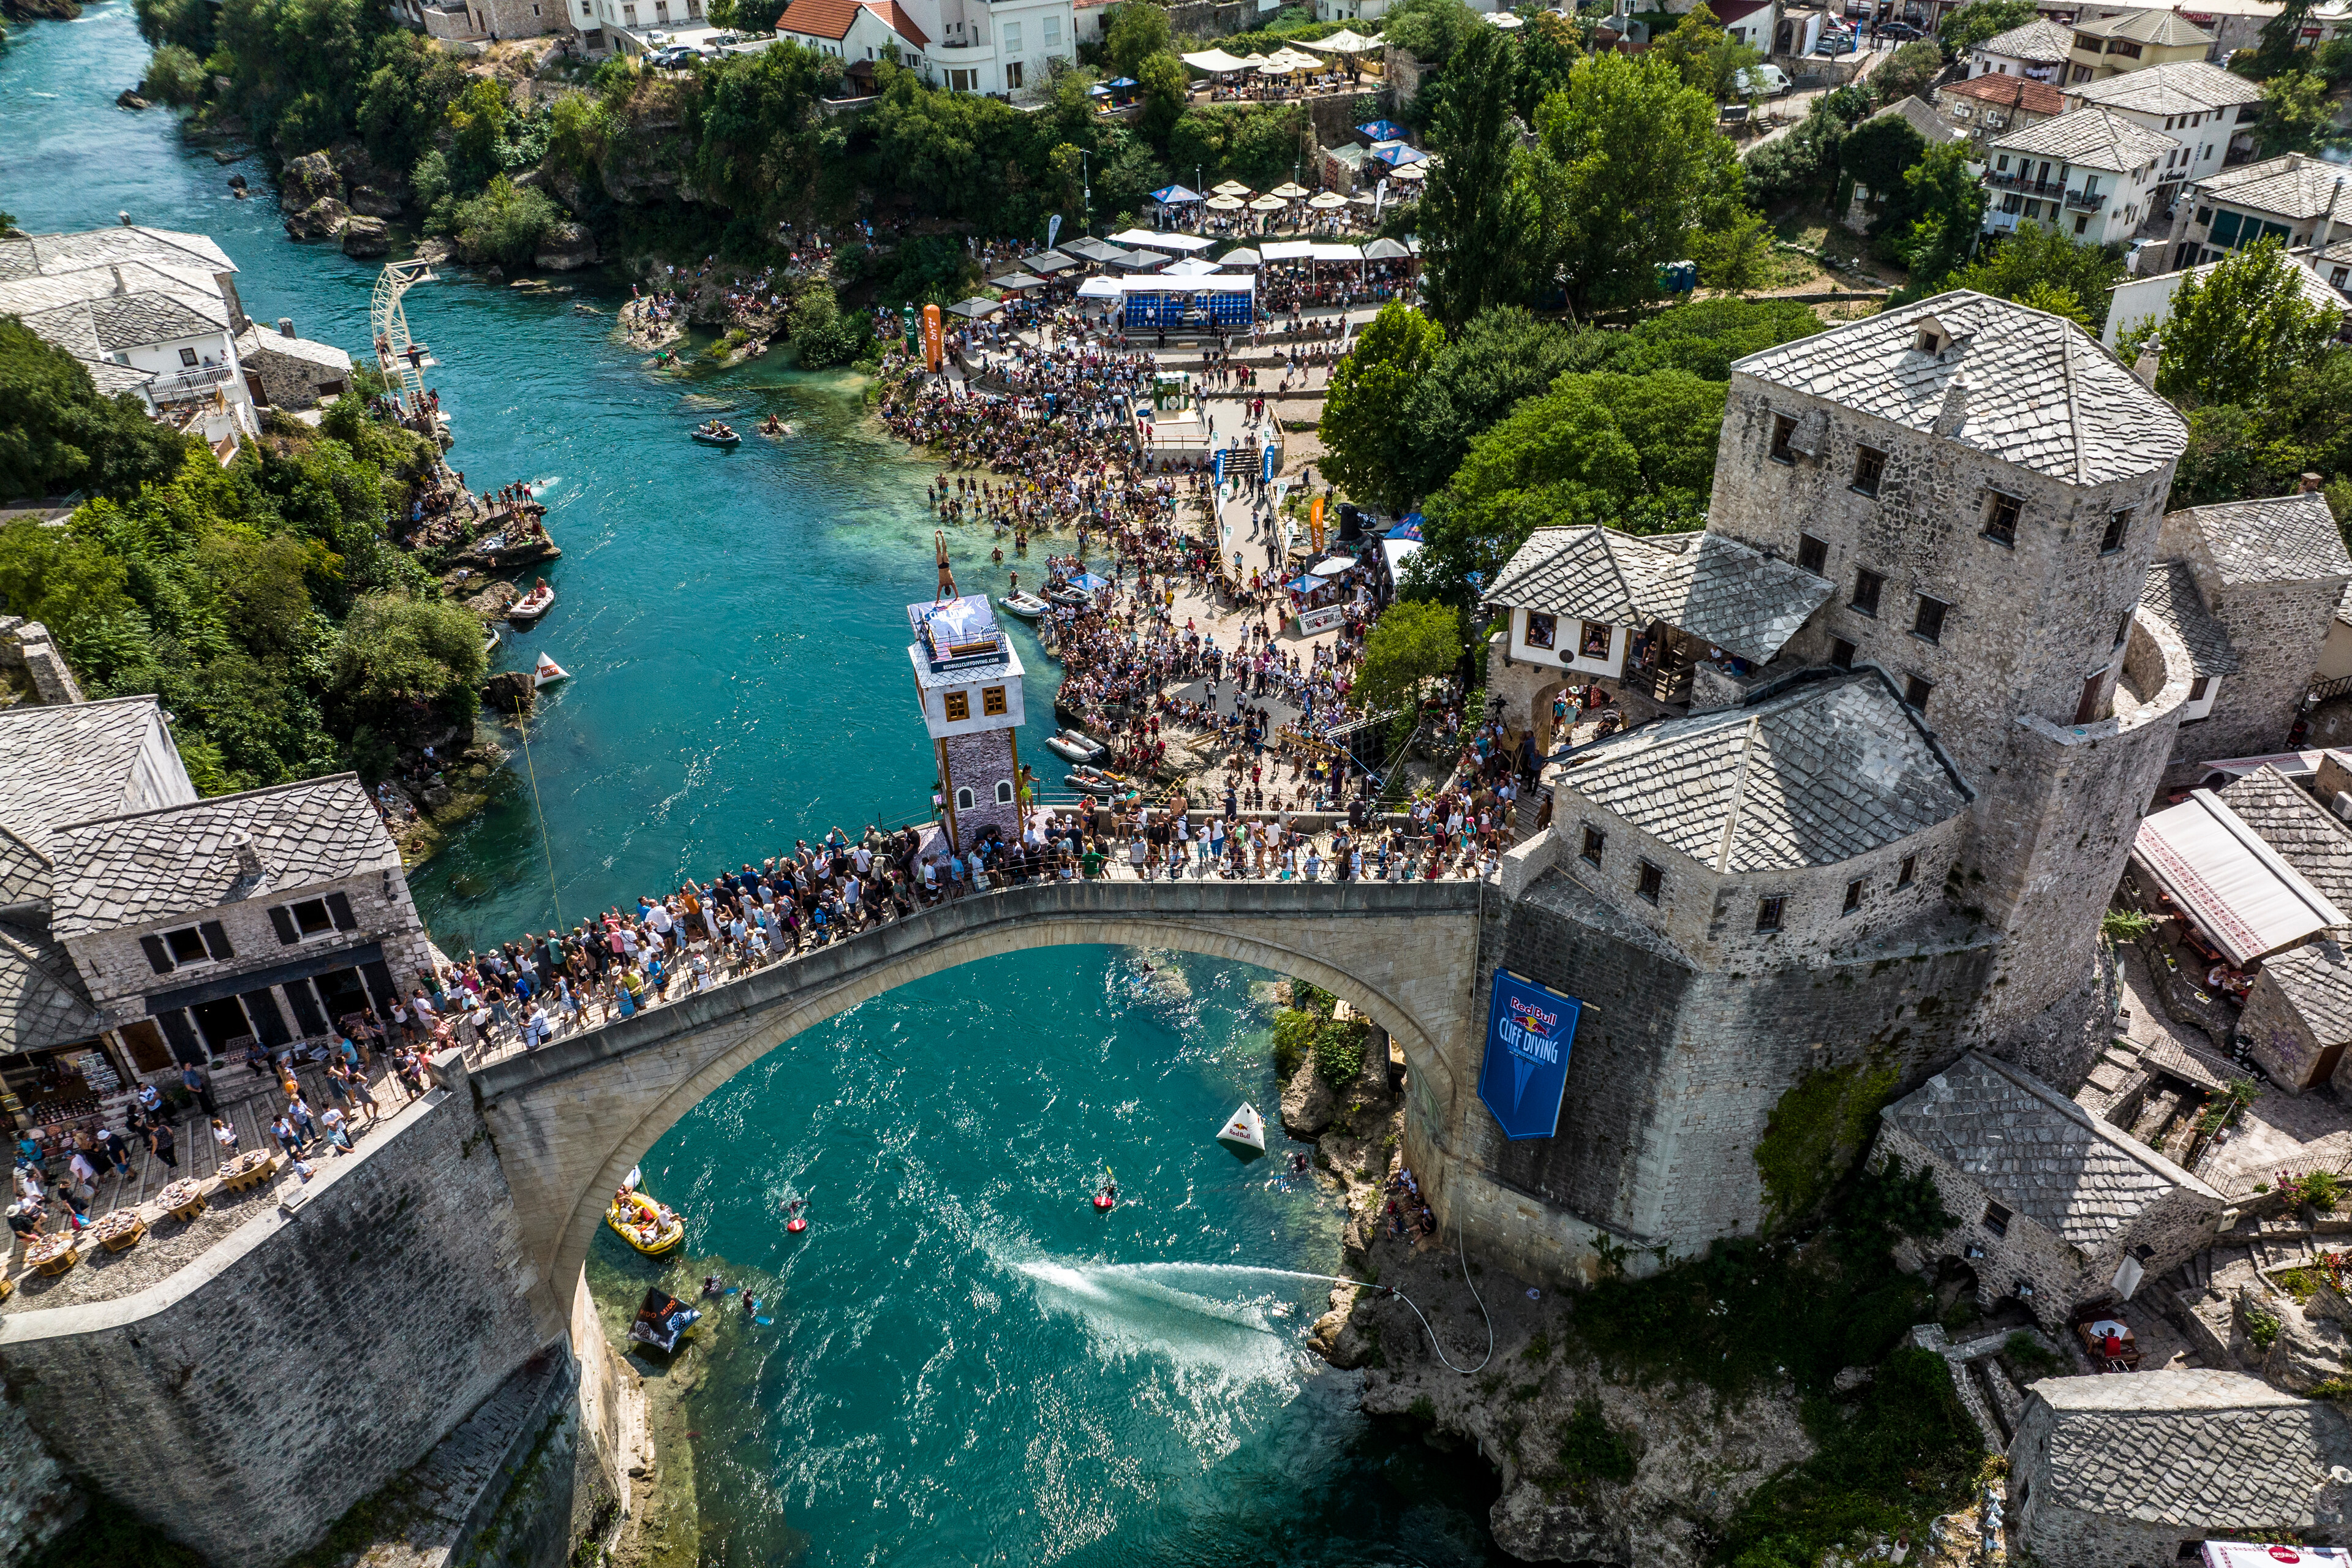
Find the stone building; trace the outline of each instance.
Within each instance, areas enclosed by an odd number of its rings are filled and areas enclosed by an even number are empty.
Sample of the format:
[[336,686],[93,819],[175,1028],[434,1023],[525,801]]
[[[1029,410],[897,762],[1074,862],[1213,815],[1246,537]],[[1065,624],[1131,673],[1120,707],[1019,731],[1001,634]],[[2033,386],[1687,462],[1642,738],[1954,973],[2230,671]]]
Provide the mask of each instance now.
[[2024,1552],[2045,1568],[2159,1568],[2195,1558],[2197,1545],[2210,1539],[2294,1540],[2307,1545],[2352,1545],[2352,1427],[2334,1405],[2285,1394],[2253,1377],[2232,1372],[2188,1370],[2042,1380],[2031,1385],[2009,1457],[2007,1510],[2011,1560]]
[[199,800],[153,697],[0,710],[0,1073],[14,1102],[0,1107],[20,1118],[87,1113],[141,1076],[222,1058],[256,1040],[269,1047],[323,1037],[349,1015],[388,1012],[399,987],[430,967],[430,952],[390,837],[368,794],[350,773]]
[[964,850],[992,836],[1017,841],[1023,831],[1017,731],[1024,717],[1024,666],[984,595],[954,596],[941,546],[941,600],[906,606],[915,639],[908,647],[920,707],[936,753],[939,801],[949,846]]
[[1993,74],[1977,76],[1933,89],[1932,102],[1938,114],[1949,127],[1980,143],[1993,135],[2030,128],[2054,119],[2066,110],[2063,93],[2054,84],[2018,76]]
[[1935,1244],[1971,1274],[1980,1307],[2016,1300],[2055,1333],[2067,1334],[2080,1309],[2130,1300],[2144,1278],[2158,1277],[2210,1245],[2226,1205],[2221,1194],[2124,1131],[2102,1121],[2022,1068],[1972,1052],[1882,1112],[1874,1156],[1932,1171],[1944,1205],[1959,1223]]
[[2226,168],[2189,184],[2187,199],[2175,205],[2170,239],[2174,269],[2212,261],[2264,238],[2275,238],[2290,250],[2312,249],[2317,266],[2333,257],[2333,246],[2352,233],[2352,170],[2305,153],[2289,153],[2264,161]]
[[2238,128],[2257,114],[2262,94],[2259,83],[2200,59],[2178,61],[2072,86],[2065,90],[2069,108],[2102,108],[2145,129],[2171,138],[2179,146],[2164,159],[2151,212],[2168,213],[2183,185],[2219,172],[2240,133]]
[[2228,642],[2226,674],[2210,655],[2192,693],[2180,743],[2206,759],[2266,754],[2284,748],[2347,584],[2352,583],[2352,563],[2325,499],[2313,489],[2283,497],[2187,509],[2164,517],[2158,537],[2159,556],[2186,569],[2199,602]]
[[249,323],[236,340],[240,361],[257,404],[291,410],[307,409],[342,395],[350,387],[352,362],[348,353],[332,345],[302,339],[295,334],[291,320],[281,318],[274,331],[266,331],[257,323]]
[[[1452,1153],[1503,1173],[1496,1192],[1550,1204],[1557,1246],[1589,1247],[1595,1234],[1680,1251],[1760,1226],[1777,1197],[1758,1188],[1756,1152],[1780,1104],[1802,1084],[1877,1082],[1911,1087],[1979,1047],[2061,1082],[2078,1079],[2104,1036],[2105,1004],[2094,977],[2097,925],[2168,758],[2194,676],[2189,650],[2170,626],[2140,611],[2183,423],[2072,323],[2009,302],[1954,292],[1765,351],[1734,363],[1706,534],[1627,545],[1601,531],[1538,533],[1497,576],[1489,602],[1511,616],[1490,647],[1488,686],[1513,728],[1537,728],[1595,626],[1637,643],[1622,681],[1679,716],[1582,747],[1550,772],[1552,829],[1509,858],[1504,886],[1517,896],[1490,951],[1494,961],[1588,1002],[1558,1138],[1509,1144],[1473,1114],[1440,1129]],[[1696,655],[1686,690],[1657,649]],[[1725,564],[1721,594],[1696,592],[1714,561]]]

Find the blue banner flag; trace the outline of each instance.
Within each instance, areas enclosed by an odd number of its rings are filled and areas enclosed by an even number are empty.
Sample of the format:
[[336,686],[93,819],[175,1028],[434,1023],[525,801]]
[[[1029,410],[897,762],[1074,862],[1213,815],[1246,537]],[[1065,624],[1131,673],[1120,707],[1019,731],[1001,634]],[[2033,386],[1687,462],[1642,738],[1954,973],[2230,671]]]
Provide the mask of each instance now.
[[1510,1141],[1555,1136],[1565,1088],[1570,1047],[1581,1005],[1576,999],[1498,968],[1494,975],[1486,1044],[1478,1087],[1480,1097]]
[[1270,444],[1263,449],[1263,477],[1266,482],[1271,483],[1275,478],[1276,466],[1276,451]]
[[1051,250],[1056,243],[1063,220],[1061,214],[1055,214],[1050,217],[1047,232],[1046,246]]
[[1213,486],[1222,487],[1223,479],[1226,453],[1226,449],[1219,448],[1214,452],[1213,459]]

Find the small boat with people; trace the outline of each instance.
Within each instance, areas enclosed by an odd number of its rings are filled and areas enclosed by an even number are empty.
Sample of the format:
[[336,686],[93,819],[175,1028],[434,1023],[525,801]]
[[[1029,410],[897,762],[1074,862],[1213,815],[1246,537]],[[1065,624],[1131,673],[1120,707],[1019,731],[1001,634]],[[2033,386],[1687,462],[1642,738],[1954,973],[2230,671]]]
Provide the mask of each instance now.
[[1216,1135],[1216,1141],[1245,1162],[1263,1156],[1265,1152],[1264,1117],[1255,1107],[1244,1101],[1233,1114]]
[[999,597],[998,603],[1010,613],[1024,619],[1034,620],[1050,611],[1052,607],[1048,602],[1025,590],[1018,590]]
[[1108,746],[1077,730],[1066,728],[1045,741],[1046,746],[1070,762],[1080,763],[1092,763],[1108,753]]
[[628,1180],[615,1192],[606,1210],[606,1224],[637,1251],[647,1256],[659,1256],[676,1247],[684,1237],[683,1220],[673,1211],[638,1189],[640,1172],[633,1168]]
[[523,626],[534,624],[551,608],[555,600],[555,591],[543,577],[537,579],[533,587],[508,607],[505,617],[512,626]]
[[538,658],[533,669],[533,686],[535,689],[570,679],[570,673],[543,651]]
[[1088,765],[1073,767],[1065,778],[1068,787],[1086,793],[1100,795],[1112,795],[1138,788],[1136,782],[1126,775]]
[[693,428],[690,434],[693,440],[701,444],[726,448],[731,448],[740,445],[741,437],[733,428],[714,417]]

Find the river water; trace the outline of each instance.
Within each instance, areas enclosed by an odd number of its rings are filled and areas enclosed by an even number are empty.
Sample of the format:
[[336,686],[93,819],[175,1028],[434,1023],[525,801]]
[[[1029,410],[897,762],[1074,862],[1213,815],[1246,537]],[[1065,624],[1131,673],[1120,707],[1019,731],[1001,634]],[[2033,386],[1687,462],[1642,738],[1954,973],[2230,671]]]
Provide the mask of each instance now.
[[[1210,1136],[1237,1100],[1273,1101],[1263,973],[1183,955],[1073,947],[986,961],[900,989],[786,1043],[686,1117],[646,1160],[648,1186],[691,1218],[689,1252],[663,1272],[602,1234],[590,1273],[609,1314],[657,1278],[677,1286],[713,1269],[758,1291],[772,1325],[715,1313],[681,1421],[701,1528],[670,1560],[755,1568],[789,1563],[1490,1564],[1491,1475],[1369,1423],[1354,1410],[1354,1384],[1301,1350],[1324,1290],[1265,1270],[1335,1268],[1338,1218],[1328,1204],[1224,1154]],[[928,805],[930,757],[906,677],[904,605],[933,589],[923,469],[863,417],[858,382],[765,366],[698,376],[657,373],[611,341],[612,280],[536,297],[456,273],[409,296],[473,489],[530,478],[550,503],[558,608],[503,661],[523,665],[543,648],[573,672],[532,721],[516,788],[413,879],[421,910],[445,950],[503,938],[872,818],[904,820]],[[34,232],[133,222],[210,234],[236,261],[248,312],[350,348],[366,344],[373,268],[283,237],[258,161],[226,166],[182,142],[171,116],[112,107],[145,59],[126,0],[100,0],[79,22],[26,25],[0,58],[0,206]],[[720,454],[689,445],[684,430],[710,409],[782,414],[798,435]],[[1044,758],[1055,667],[1030,644],[1028,756]],[[1087,1202],[1106,1162],[1129,1200],[1106,1218]],[[963,588],[999,587],[979,553],[957,545]],[[813,1224],[787,1237],[777,1205],[803,1198]],[[232,199],[233,172],[266,194]]]

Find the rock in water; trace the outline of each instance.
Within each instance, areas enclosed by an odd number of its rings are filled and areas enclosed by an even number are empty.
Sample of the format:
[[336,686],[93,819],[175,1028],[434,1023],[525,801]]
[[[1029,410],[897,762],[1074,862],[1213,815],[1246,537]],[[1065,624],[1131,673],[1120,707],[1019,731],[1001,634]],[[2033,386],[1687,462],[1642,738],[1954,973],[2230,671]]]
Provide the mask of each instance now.
[[142,110],[152,106],[149,100],[140,95],[139,91],[134,88],[124,89],[115,100],[118,107],[134,110]]
[[341,233],[341,244],[343,254],[355,258],[372,258],[386,254],[391,247],[387,227],[382,217],[352,216],[343,221]]
[[483,688],[483,705],[503,716],[513,716],[519,707],[527,713],[535,704],[535,692],[530,673],[523,671],[502,671],[489,677]]
[[599,257],[593,236],[584,225],[575,222],[564,222],[552,226],[541,243],[535,257],[536,265],[551,271],[573,270],[594,264]]
[[289,237],[299,239],[329,238],[337,236],[350,216],[349,210],[340,199],[330,197],[311,204],[285,219],[284,226]]
[[403,208],[399,198],[376,186],[354,184],[349,190],[348,204],[354,214],[379,219],[397,216]]
[[281,205],[288,212],[305,213],[323,201],[332,200],[341,205],[345,195],[344,182],[325,152],[315,152],[292,159],[284,165],[279,176]]

